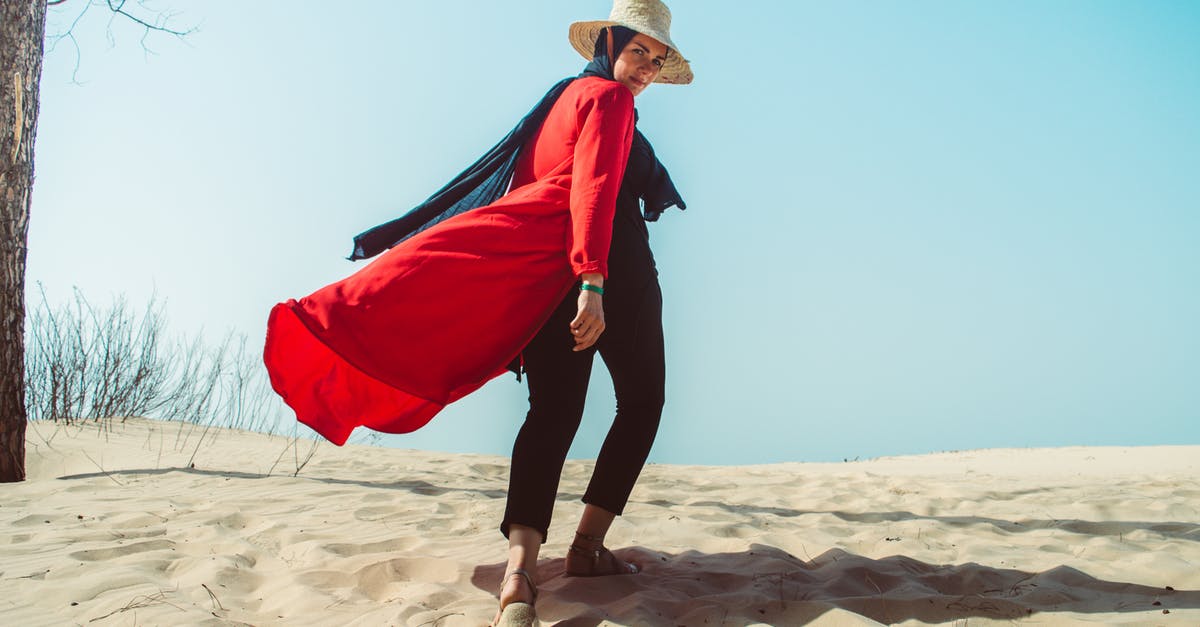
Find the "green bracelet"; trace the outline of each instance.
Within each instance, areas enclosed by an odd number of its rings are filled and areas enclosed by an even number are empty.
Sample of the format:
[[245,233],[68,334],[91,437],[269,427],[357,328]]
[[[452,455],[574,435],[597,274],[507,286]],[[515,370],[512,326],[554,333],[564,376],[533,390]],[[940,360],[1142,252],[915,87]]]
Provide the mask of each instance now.
[[581,283],[580,290],[583,291],[591,291],[596,293],[600,295],[604,295],[604,291],[602,287],[594,285],[587,283]]

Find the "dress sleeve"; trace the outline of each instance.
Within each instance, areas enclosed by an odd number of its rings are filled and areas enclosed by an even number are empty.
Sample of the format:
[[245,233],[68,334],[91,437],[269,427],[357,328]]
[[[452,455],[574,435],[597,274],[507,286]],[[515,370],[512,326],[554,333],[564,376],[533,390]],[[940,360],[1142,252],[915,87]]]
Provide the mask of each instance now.
[[570,199],[571,231],[570,262],[576,276],[586,273],[599,273],[607,278],[609,253],[616,203],[631,146],[634,128],[633,94],[621,84],[605,81],[604,85],[579,102],[580,131],[574,150]]

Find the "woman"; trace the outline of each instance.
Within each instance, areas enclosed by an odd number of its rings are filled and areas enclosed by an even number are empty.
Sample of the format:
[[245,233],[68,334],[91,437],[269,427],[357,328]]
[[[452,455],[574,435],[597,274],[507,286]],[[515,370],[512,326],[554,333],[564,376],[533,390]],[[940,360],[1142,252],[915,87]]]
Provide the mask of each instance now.
[[[638,135],[633,143],[616,203],[607,277],[583,274],[579,295],[568,295],[522,354],[530,392],[530,409],[514,446],[507,507],[501,529],[509,541],[509,558],[500,598],[503,617],[498,624],[526,624],[532,620],[536,587],[532,574],[541,544],[545,541],[563,463],[580,421],[595,351],[600,353],[612,377],[617,400],[617,415],[598,457],[591,481],[583,497],[586,506],[566,558],[567,576],[596,576],[638,573],[638,566],[618,560],[602,543],[615,516],[621,513],[653,443],[662,410],[665,374],[660,291],[646,226],[639,208],[639,199],[646,199],[647,219],[653,219],[670,204],[685,207],[645,139]],[[587,73],[622,84],[635,96],[660,77],[674,50],[646,32],[665,33],[665,29],[638,22],[619,3],[609,21],[572,25],[572,41],[595,41]],[[542,131],[552,135],[556,120],[552,112]]]
[[[577,543],[567,561],[573,575],[605,575],[630,570],[600,546],[605,530],[623,506],[653,440],[662,401],[662,365],[639,372],[636,360],[618,359],[639,347],[649,347],[650,363],[662,364],[660,298],[642,220],[636,213],[639,197],[651,221],[670,205],[684,206],[645,138],[635,131],[634,98],[652,82],[690,83],[691,71],[669,38],[669,13],[660,0],[617,0],[609,20],[571,25],[572,44],[591,61],[582,75],[558,82],[505,139],[439,192],[405,216],[357,236],[352,260],[384,253],[362,270],[305,298],[279,304],[271,311],[264,357],[274,388],[297,413],[297,418],[340,446],[357,425],[392,433],[415,431],[448,404],[523,360],[530,377],[531,410],[514,449],[513,492],[502,528],[510,538],[510,568],[500,600],[508,617],[532,611],[533,583],[530,573],[545,533],[562,463],[578,420],[583,398],[592,355],[598,349],[613,372],[619,398],[646,397],[649,417],[626,441],[610,436],[596,468],[595,504],[589,500]],[[575,356],[568,382],[554,379],[564,356]],[[638,181],[622,186],[627,164]],[[626,457],[634,463],[608,464],[605,459]],[[619,411],[613,434],[628,422]],[[646,385],[622,385],[618,381],[647,379]]]

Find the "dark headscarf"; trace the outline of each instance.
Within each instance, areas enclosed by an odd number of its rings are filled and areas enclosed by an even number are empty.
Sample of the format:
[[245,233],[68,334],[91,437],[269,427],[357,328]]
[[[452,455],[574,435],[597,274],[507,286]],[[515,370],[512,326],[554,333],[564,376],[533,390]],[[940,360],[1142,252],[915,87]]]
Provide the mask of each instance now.
[[[614,25],[611,29],[612,54],[608,44],[610,29],[601,29],[593,57],[580,75],[564,79],[555,84],[503,139],[474,163],[425,201],[401,217],[370,229],[356,236],[350,260],[370,258],[422,231],[453,216],[494,202],[505,193],[514,172],[522,148],[541,126],[552,107],[571,82],[585,76],[599,76],[613,81],[613,60],[636,34],[634,30]],[[673,205],[687,208],[662,164],[655,158],[653,173],[647,185],[637,195],[642,198],[645,220],[654,221],[666,209]],[[636,128],[632,145],[653,154],[648,141]]]
[[615,82],[614,70],[615,58],[620,54],[637,33],[631,29],[621,26],[613,26],[601,30],[595,43],[592,60],[585,67],[579,76],[598,76]]

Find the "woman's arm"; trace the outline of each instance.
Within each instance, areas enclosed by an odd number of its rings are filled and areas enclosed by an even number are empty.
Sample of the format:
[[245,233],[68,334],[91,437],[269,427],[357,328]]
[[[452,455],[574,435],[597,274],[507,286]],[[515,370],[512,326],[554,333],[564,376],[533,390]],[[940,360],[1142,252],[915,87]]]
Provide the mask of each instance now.
[[579,112],[583,122],[575,147],[570,204],[572,223],[572,242],[570,258],[573,269],[583,282],[601,290],[581,290],[578,299],[578,314],[569,326],[576,343],[575,351],[585,350],[597,341],[605,326],[601,291],[607,273],[607,261],[611,240],[615,206],[632,141],[634,124],[633,95],[623,85],[606,81],[599,84],[595,96],[581,100]]
[[590,272],[607,277],[607,262],[616,203],[633,138],[634,124],[633,97],[630,91],[620,83],[596,79],[586,93],[581,95],[577,107],[580,131],[575,142],[570,195],[571,233],[570,263],[577,277]]

